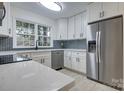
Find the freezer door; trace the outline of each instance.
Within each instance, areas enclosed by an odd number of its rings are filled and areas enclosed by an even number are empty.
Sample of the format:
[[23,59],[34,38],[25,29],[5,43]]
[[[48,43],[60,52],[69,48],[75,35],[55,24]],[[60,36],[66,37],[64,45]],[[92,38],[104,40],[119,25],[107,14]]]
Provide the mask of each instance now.
[[99,60],[99,81],[104,82],[102,83],[107,83],[109,85],[119,87],[121,88],[122,87],[123,71],[123,35],[122,30],[123,32],[122,23],[122,17],[117,17],[119,18],[115,18],[110,20],[103,21],[99,23],[99,27],[100,35],[99,33],[100,47],[99,45],[100,50],[99,57],[100,55]]
[[94,23],[96,24],[90,24],[89,27],[87,34],[87,50],[86,59],[87,63],[86,61],[87,71],[87,77],[91,78],[92,79],[98,80],[98,58],[96,50],[97,52],[97,40],[96,40],[98,37],[98,23]]

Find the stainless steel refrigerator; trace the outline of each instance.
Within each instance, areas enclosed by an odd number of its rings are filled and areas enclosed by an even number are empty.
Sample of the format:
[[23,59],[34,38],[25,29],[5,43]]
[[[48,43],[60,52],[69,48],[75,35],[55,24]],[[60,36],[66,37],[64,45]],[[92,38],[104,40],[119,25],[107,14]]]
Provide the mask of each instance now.
[[95,22],[87,24],[89,25],[89,28],[87,32],[87,77],[89,78],[100,82],[117,88],[122,88],[123,70],[123,18],[122,16],[118,16],[118,17],[111,18]]

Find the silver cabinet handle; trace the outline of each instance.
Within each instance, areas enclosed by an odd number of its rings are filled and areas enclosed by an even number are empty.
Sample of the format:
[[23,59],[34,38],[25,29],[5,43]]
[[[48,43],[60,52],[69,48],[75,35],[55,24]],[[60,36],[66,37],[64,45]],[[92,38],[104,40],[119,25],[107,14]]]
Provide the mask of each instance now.
[[100,11],[99,18],[101,18],[101,13]]
[[73,33],[73,38],[75,38],[75,35]]
[[41,60],[41,65],[43,61],[42,62],[42,57]]
[[102,17],[104,17],[104,11],[102,11]]
[[80,62],[80,58],[78,58],[78,62]]
[[76,58],[77,63],[78,62],[78,58]]
[[71,57],[69,57],[70,62],[71,61]]
[[99,32],[96,32],[96,61],[98,64],[99,59],[98,61],[98,42]]
[[76,62],[79,62],[79,58],[76,58]]
[[44,57],[43,59],[43,64],[44,62]]
[[61,36],[60,34],[60,38],[61,40]]
[[9,28],[8,31],[9,34],[11,34],[11,28]]

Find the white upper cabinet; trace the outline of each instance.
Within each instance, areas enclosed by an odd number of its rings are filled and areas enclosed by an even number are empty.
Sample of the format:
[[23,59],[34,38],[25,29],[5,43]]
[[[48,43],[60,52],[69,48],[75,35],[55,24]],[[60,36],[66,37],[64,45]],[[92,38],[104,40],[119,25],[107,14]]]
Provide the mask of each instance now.
[[118,5],[119,14],[124,14],[124,2],[119,2]]
[[86,11],[82,13],[82,31],[81,38],[86,39],[86,34],[88,22],[87,24],[87,12]]
[[96,21],[101,19],[110,17],[118,15],[118,2],[108,2],[104,3],[92,3],[88,5],[88,16],[89,14],[88,22],[91,22]]
[[88,17],[89,22],[95,21],[99,19],[100,17],[100,13],[102,9],[102,3],[90,3],[92,4],[88,5],[88,13],[89,19]]
[[0,28],[0,36],[7,36],[11,35],[11,29],[9,28],[10,24],[9,26],[10,21],[9,23],[10,19],[9,21],[10,17],[10,3],[4,3],[5,9],[6,9],[6,13],[5,17],[2,22],[2,26]]
[[69,41],[70,39],[74,39],[75,37],[75,18],[74,17],[70,17],[69,19],[68,17],[68,37]]
[[68,20],[68,37],[69,41],[71,39],[85,39],[86,37],[87,24],[86,11],[84,11],[84,12],[72,17],[69,17]]
[[57,39],[60,40],[66,40],[67,38],[67,19],[65,18],[61,19],[59,19],[58,22],[58,26]]
[[87,23],[86,11],[80,14],[75,16],[75,38],[78,39],[85,39],[86,37]]
[[103,3],[102,4],[102,8],[103,12],[102,10],[102,16],[105,18],[117,15],[118,13],[118,3],[116,2],[105,2]]
[[82,31],[82,19],[81,21],[82,17],[82,13],[75,16],[75,38],[78,39],[81,37]]

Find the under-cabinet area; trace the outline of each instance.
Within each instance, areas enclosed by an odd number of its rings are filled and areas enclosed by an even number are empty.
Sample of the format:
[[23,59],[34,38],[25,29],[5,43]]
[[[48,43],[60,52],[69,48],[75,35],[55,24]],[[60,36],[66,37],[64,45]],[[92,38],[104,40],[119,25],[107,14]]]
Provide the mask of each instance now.
[[61,69],[66,68],[79,72],[86,74],[86,51],[84,50],[85,51],[71,50],[59,50],[45,51],[45,50],[41,52],[40,51],[38,52],[27,52],[17,53],[17,55],[28,57],[33,58],[31,59],[39,63],[52,68],[58,70],[56,69]]

